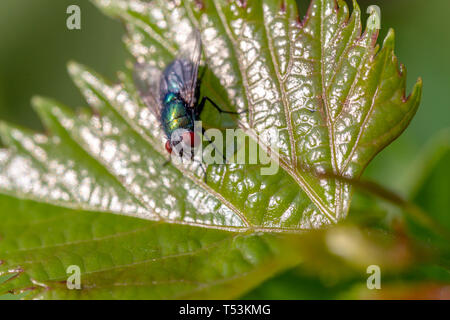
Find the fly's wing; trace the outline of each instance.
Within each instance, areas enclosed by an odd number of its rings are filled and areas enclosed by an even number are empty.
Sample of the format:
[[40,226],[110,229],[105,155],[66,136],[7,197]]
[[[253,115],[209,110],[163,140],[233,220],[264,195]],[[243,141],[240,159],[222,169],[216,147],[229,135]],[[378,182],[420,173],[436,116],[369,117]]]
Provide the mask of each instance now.
[[162,74],[161,70],[146,63],[136,63],[134,67],[133,78],[135,84],[139,94],[141,98],[146,105],[155,115],[159,120],[161,111],[161,105],[159,96],[160,88],[160,83]]
[[195,103],[195,95],[199,65],[201,56],[201,38],[198,30],[194,29],[181,47],[179,53],[174,61],[165,69],[160,85],[160,95],[162,100],[166,92],[171,92],[178,93],[187,103],[189,107],[193,108]]
[[185,84],[184,89],[181,94],[190,107],[193,107],[195,102],[195,94],[197,82],[198,72],[201,56],[202,49],[201,38],[200,32],[195,28],[188,37],[187,40],[181,48],[179,54],[179,58],[182,60],[190,61],[190,67],[184,69],[184,75],[186,80]]

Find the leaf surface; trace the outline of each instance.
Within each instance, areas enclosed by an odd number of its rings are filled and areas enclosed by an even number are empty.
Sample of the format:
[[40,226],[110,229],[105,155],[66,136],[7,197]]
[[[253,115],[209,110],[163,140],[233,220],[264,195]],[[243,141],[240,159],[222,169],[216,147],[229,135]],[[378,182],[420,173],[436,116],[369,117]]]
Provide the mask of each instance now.
[[[421,81],[417,83],[409,97],[405,93],[406,70],[398,64],[393,51],[394,33],[390,30],[381,49],[376,46],[377,31],[368,29],[362,34],[360,11],[356,3],[351,17],[345,1],[313,0],[304,19],[300,20],[295,1],[150,1],[96,0],[96,4],[106,13],[124,21],[129,33],[124,41],[136,60],[151,63],[161,69],[175,57],[178,48],[194,27],[201,31],[203,46],[203,64],[207,70],[201,86],[201,94],[210,97],[225,109],[238,111],[249,110],[238,119],[239,128],[281,167],[274,175],[264,175],[259,164],[233,164],[207,167],[207,183],[200,168],[196,163],[165,163],[164,137],[157,120],[139,98],[128,74],[120,74],[121,83],[112,84],[81,64],[69,63],[69,72],[94,111],[75,114],[67,107],[51,99],[35,98],[33,103],[48,131],[46,136],[7,124],[0,124],[0,134],[7,148],[0,150],[0,192],[9,210],[1,212],[7,217],[23,209],[20,199],[34,211],[12,229],[1,225],[4,270],[24,270],[21,275],[0,285],[7,289],[39,287],[44,297],[74,297],[79,294],[65,290],[65,268],[69,262],[80,261],[88,290],[85,297],[145,297],[164,298],[208,296],[217,283],[225,283],[220,297],[232,297],[300,258],[282,259],[278,254],[282,246],[268,244],[275,235],[263,235],[258,232],[298,232],[333,224],[345,217],[349,209],[352,191],[350,185],[338,180],[323,177],[324,172],[357,179],[371,159],[402,132],[410,122],[418,106],[421,94]],[[28,241],[21,224],[33,219],[33,214],[43,219],[41,232],[55,228],[64,234],[50,240],[42,232],[36,236],[37,250],[31,245],[20,246],[15,241]],[[97,217],[110,228],[105,236],[81,230]],[[61,217],[66,216],[81,233],[72,239],[64,232]],[[241,250],[240,241],[258,243],[249,250]],[[241,282],[245,272],[253,273],[238,290],[233,284]],[[268,273],[266,262],[274,257],[278,260]],[[208,263],[216,261],[219,270],[208,272]],[[115,223],[125,228],[118,237]],[[171,247],[164,255],[165,246]]]

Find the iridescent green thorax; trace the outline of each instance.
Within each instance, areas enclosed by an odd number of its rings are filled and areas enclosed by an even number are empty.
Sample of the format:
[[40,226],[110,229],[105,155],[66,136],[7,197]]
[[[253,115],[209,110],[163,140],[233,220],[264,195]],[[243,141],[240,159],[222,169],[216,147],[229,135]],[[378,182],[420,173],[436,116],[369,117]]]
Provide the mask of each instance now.
[[177,94],[170,92],[166,94],[163,100],[163,106],[161,114],[161,118],[164,130],[167,136],[170,138],[173,132],[178,129],[185,129],[189,131],[194,131],[194,120],[191,113],[186,104]]

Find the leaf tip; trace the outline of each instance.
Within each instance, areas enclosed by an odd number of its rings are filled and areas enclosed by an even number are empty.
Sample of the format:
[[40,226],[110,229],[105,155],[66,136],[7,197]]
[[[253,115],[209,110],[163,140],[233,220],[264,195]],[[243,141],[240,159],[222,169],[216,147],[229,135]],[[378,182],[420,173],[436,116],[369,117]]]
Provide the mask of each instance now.
[[[410,97],[415,97],[417,104],[418,105],[421,99],[423,90],[423,81],[422,77],[419,77],[416,82],[410,95]],[[409,100],[409,97],[408,98]]]
[[404,103],[411,103],[412,105],[412,109],[417,109],[419,106],[422,97],[423,87],[423,81],[421,77],[419,77],[416,82],[410,94],[406,97],[405,89],[404,91],[402,101]]
[[393,28],[389,28],[389,30],[383,42],[383,47],[393,50],[394,49],[395,41],[395,32]]
[[42,96],[33,96],[31,100],[31,103],[34,110],[39,113],[43,109],[48,108],[50,100],[49,98],[46,98]]
[[360,7],[356,0],[352,0],[353,12],[355,12],[359,14],[360,16],[361,9],[360,11]]
[[67,64],[67,69],[69,74],[73,77],[77,76],[79,74],[83,68],[83,66],[79,63],[73,60],[70,60]]
[[33,108],[37,108],[42,105],[46,103],[45,102],[47,99],[45,97],[37,95],[36,95],[31,98],[31,103],[33,107]]
[[55,115],[55,114],[56,109],[61,110],[62,106],[61,105],[57,103],[57,101],[50,98],[39,96],[34,96],[32,99],[32,106],[35,111],[39,116],[43,122],[46,127],[48,127],[48,121],[51,117]]
[[18,127],[19,126],[14,125],[2,120],[0,120],[0,139],[3,143],[5,146],[10,147],[14,145],[12,136],[12,132],[15,130],[25,131],[25,130]]

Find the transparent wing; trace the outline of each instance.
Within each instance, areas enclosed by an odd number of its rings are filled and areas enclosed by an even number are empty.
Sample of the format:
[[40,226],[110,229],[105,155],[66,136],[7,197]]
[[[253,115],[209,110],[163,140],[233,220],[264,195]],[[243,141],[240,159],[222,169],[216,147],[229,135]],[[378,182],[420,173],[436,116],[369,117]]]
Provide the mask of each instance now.
[[157,117],[159,119],[161,111],[161,101],[159,97],[160,87],[162,72],[157,68],[146,63],[136,63],[134,67],[133,78],[135,84],[139,94],[142,100]]
[[201,37],[200,32],[195,28],[188,37],[187,40],[180,49],[179,55],[179,59],[190,61],[190,68],[185,69],[185,76],[187,80],[182,95],[185,99],[190,104],[191,108],[195,102],[195,94],[197,82],[198,74],[198,70],[201,58],[202,48]]
[[179,93],[182,98],[188,103],[189,107],[194,107],[195,103],[195,95],[198,72],[201,56],[201,39],[199,30],[194,29],[188,36],[186,40],[181,47],[179,53],[174,61],[165,69],[160,85],[160,90],[161,100],[167,92],[174,92]]

